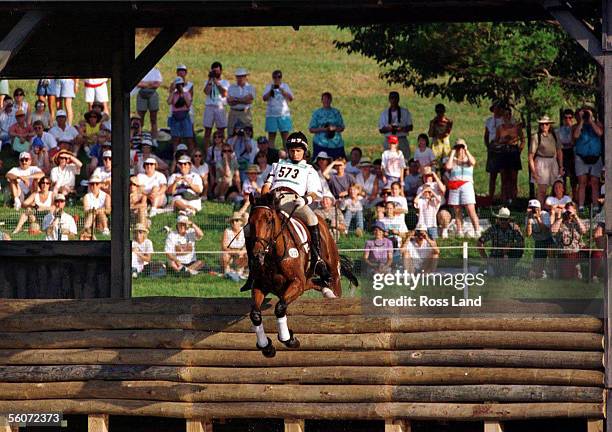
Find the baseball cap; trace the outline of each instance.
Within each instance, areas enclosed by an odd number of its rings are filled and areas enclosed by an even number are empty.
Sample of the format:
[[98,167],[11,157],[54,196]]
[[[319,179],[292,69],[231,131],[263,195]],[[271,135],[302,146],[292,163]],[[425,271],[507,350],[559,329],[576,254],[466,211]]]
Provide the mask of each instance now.
[[182,155],[178,160],[179,163],[191,163],[191,158],[187,155]]
[[31,159],[31,156],[29,152],[24,151],[19,154],[19,159]]
[[380,221],[376,221],[373,225],[373,229],[379,229],[383,231],[384,232],[386,232],[386,229],[384,224]]
[[177,71],[180,70],[187,70],[187,66],[184,64],[181,64],[177,65],[176,69]]
[[61,116],[65,117],[67,116],[66,111],[62,110],[58,110],[56,113],[56,118]]
[[32,142],[32,146],[35,147],[44,147],[44,143],[40,137],[35,137]]
[[54,201],[65,201],[66,199],[64,195],[60,193],[59,193],[54,196]]
[[106,151],[104,151],[102,156],[105,157],[110,157],[108,158],[112,157],[112,151],[108,150]]
[[315,159],[333,159],[324,151],[320,151],[317,155]]
[[541,206],[540,202],[536,199],[530,199],[528,203],[528,208],[531,207],[541,208]]
[[189,218],[187,216],[183,215],[179,215],[177,218],[177,224],[180,223],[187,223],[189,222]]
[[387,140],[389,144],[398,144],[399,142],[398,137],[394,135],[391,135],[387,137]]
[[246,68],[237,68],[235,72],[235,76],[245,76],[250,74]]
[[188,146],[186,145],[187,144],[181,143],[177,145],[176,150],[179,151],[184,150],[188,150]]
[[144,164],[153,164],[157,165],[157,160],[151,156],[144,161]]

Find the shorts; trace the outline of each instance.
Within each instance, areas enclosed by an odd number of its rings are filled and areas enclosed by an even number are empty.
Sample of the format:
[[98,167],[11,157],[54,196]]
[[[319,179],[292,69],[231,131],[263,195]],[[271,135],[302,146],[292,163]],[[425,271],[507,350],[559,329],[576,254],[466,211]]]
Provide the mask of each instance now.
[[603,167],[603,162],[601,156],[596,163],[592,164],[586,164],[577,154],[574,159],[575,165],[575,172],[577,176],[589,175],[593,177],[600,177]]
[[265,131],[271,133],[279,132],[283,133],[285,132],[289,132],[293,129],[292,120],[290,116],[283,116],[279,117],[266,117],[265,124]]
[[241,111],[230,109],[228,117],[228,136],[233,136],[233,130],[234,126],[239,120],[246,126],[253,126],[252,117],[252,111],[253,110],[249,109],[245,111]]
[[145,112],[149,111],[151,112],[155,112],[159,111],[159,96],[156,90],[149,98],[144,98],[140,95],[140,91],[137,95],[136,103],[138,113],[139,112]]
[[187,200],[183,199],[180,195],[176,195],[171,198],[172,203],[176,202],[180,200],[181,201],[187,205],[199,211],[202,209],[202,203],[200,199],[192,200]]
[[321,146],[315,143],[313,143],[313,155],[318,155],[320,151],[325,151],[328,155],[330,158],[335,159],[342,157],[346,159],[346,156],[344,147],[330,148]]
[[188,114],[183,120],[177,120],[173,117],[168,118],[168,124],[171,130],[171,136],[174,137],[189,138],[193,138],[193,125],[191,119]]
[[8,80],[4,79],[1,79],[0,82],[0,95],[5,95],[5,96],[10,94],[9,91],[9,84]]
[[537,184],[551,186],[557,179],[559,175],[559,168],[558,163],[556,158],[552,157],[551,158],[535,157],[535,170],[538,176]]
[[448,204],[452,206],[456,206],[474,204],[476,203],[474,187],[472,182],[467,182],[457,189],[449,189],[449,193]]
[[85,87],[85,99],[86,103],[90,103],[97,102],[105,103],[109,101],[108,90],[107,84],[105,83],[95,87]]
[[[47,80],[39,80],[37,84],[36,93],[37,96],[56,96],[56,80],[50,79]],[[47,85],[44,83],[47,82]]]
[[63,98],[75,98],[75,84],[73,79],[60,79],[56,81],[56,96]]
[[203,126],[206,128],[212,128],[215,124],[217,129],[227,127],[227,118],[226,113],[224,108],[220,108],[216,106],[211,105],[207,105],[204,112],[203,117]]
[[436,227],[428,227],[427,230],[427,232],[430,238],[435,239],[439,238],[438,237],[438,228]]

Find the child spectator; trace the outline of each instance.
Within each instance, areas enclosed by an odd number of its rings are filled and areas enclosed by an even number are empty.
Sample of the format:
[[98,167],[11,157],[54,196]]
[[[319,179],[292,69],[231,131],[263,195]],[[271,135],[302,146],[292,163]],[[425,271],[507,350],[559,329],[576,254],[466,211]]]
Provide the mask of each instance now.
[[387,197],[386,201],[392,201],[396,203],[396,214],[403,213],[408,213],[408,206],[407,201],[405,197],[401,195],[402,187],[400,183],[396,181],[392,183],[390,189],[391,195]]
[[135,277],[146,269],[147,269],[150,264],[154,250],[151,240],[147,238],[149,231],[145,224],[137,223],[134,230],[135,233],[132,242],[132,261],[131,265],[132,269],[132,276]]
[[404,156],[401,150],[398,149],[399,142],[396,136],[389,136],[388,139],[390,149],[383,151],[381,164],[386,181],[388,184],[399,180],[402,186],[404,182],[404,170],[406,166]]
[[363,218],[363,205],[362,203],[363,197],[360,195],[362,191],[361,185],[354,184],[349,187],[349,193],[348,197],[340,200],[340,209],[344,211],[344,216],[346,228],[349,229],[354,218],[356,227],[355,234],[358,237],[362,237],[364,225]]
[[553,241],[550,229],[550,215],[545,211],[542,212],[540,202],[536,199],[529,200],[525,225],[526,231],[526,237],[533,237],[535,242],[534,258],[532,266],[529,274],[530,278],[546,278],[545,266],[548,255],[548,248],[553,247]]
[[386,230],[384,224],[378,220],[373,226],[374,239],[366,241],[364,249],[364,261],[366,265],[366,268],[369,273],[383,273],[389,270],[393,260],[393,244],[391,240],[384,237]]
[[418,161],[418,162],[421,167],[428,166],[434,166],[435,164],[436,158],[431,148],[429,148],[429,140],[426,134],[420,134],[418,137],[417,148],[414,154],[414,160]]
[[414,159],[410,159],[408,166],[408,175],[405,176],[404,181],[404,194],[408,202],[412,202],[417,193],[419,188],[422,184],[421,176],[419,170],[420,170],[420,166],[419,162]]
[[[354,177],[345,171],[346,165],[346,160],[343,158],[339,158],[330,164],[325,170],[324,175],[328,179],[329,189],[336,199],[342,198],[348,195],[348,190],[355,182]],[[331,174],[331,170],[336,169],[336,174]]]
[[396,203],[392,201],[387,201],[385,204],[385,216],[380,220],[384,225],[389,237],[393,241],[395,246],[398,247],[401,243],[402,236],[408,232],[403,213],[396,213]]
[[436,116],[430,121],[429,132],[429,136],[433,138],[432,146],[432,150],[436,158],[441,161],[450,155],[451,150],[449,137],[452,129],[453,123],[445,114],[446,110],[445,106],[442,104],[437,104],[435,107]]
[[417,194],[414,200],[414,205],[419,211],[419,215],[417,225],[424,226],[426,227],[428,235],[433,239],[438,239],[437,218],[436,216],[440,205],[440,197],[435,194],[430,186],[426,185],[421,192]]

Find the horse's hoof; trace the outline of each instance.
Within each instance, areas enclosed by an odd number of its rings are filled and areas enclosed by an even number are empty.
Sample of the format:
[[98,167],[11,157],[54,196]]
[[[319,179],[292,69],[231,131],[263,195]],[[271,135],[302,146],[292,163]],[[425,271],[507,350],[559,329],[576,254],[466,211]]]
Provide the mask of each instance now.
[[270,338],[268,336],[267,340],[268,342],[266,346],[262,348],[257,343],[256,346],[262,353],[265,357],[270,358],[275,357],[276,353],[276,350]]
[[293,331],[289,329],[290,335],[290,339],[289,339],[285,341],[280,341],[280,338],[279,341],[281,342],[287,347],[289,348],[296,349],[300,347],[300,342],[298,338],[294,336]]

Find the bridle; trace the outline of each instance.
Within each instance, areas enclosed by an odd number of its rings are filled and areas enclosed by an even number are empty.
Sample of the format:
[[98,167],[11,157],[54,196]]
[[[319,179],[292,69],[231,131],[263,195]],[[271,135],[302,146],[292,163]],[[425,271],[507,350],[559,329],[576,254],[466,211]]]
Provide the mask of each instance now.
[[[252,256],[258,259],[261,266],[264,264],[266,256],[276,247],[276,243],[279,237],[281,236],[293,214],[297,208],[297,206],[295,206],[289,215],[283,219],[280,228],[275,235],[276,219],[273,215],[267,222],[268,227],[271,227],[270,234],[268,238],[259,237],[255,235],[253,240],[252,247],[260,242],[263,246],[263,250]],[[274,215],[276,212],[272,207],[265,205],[260,205],[253,207],[253,210],[260,208],[266,209],[266,210]]]

